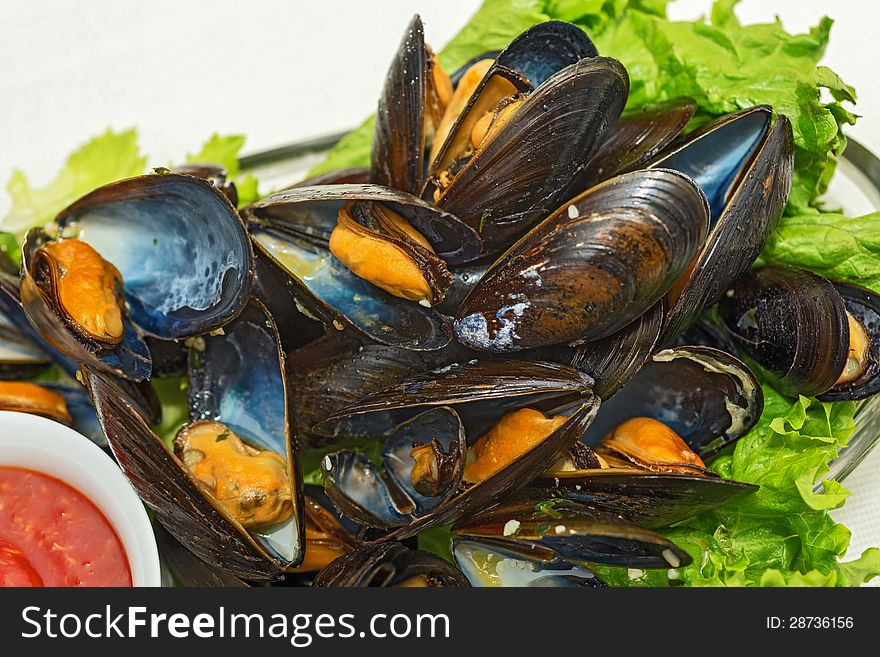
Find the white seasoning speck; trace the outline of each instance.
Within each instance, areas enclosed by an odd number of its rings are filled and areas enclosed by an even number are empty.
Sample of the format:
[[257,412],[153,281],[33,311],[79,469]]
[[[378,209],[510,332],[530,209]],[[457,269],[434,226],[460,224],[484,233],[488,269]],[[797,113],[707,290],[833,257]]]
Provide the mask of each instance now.
[[574,219],[578,217],[579,216],[579,212],[578,208],[574,205],[573,204],[568,206],[568,214],[569,218]]
[[520,526],[520,522],[514,519],[510,519],[504,526],[503,531],[503,535],[505,537],[514,535],[518,530]]
[[431,307],[431,304],[429,300],[425,298],[419,300],[419,305],[429,308]]
[[323,459],[322,463],[324,470],[329,471],[331,470],[332,466],[332,462],[329,456],[325,455]]
[[556,525],[555,530],[556,534],[560,534],[565,533],[566,529],[565,525]]
[[667,572],[667,577],[671,580],[675,580],[679,579],[679,571],[676,569],[669,569]]
[[672,568],[678,568],[680,565],[680,560],[676,554],[672,550],[667,548],[662,551],[662,556]]
[[639,579],[644,576],[644,571],[640,569],[631,568],[626,571],[630,580],[635,580]]

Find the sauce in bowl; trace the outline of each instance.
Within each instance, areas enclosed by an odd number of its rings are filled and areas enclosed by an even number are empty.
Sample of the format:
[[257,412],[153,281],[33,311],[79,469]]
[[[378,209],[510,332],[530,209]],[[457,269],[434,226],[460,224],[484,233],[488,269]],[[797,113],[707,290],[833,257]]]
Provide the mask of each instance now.
[[121,542],[113,527],[103,514],[87,497],[63,481],[42,473],[22,468],[0,466],[0,586],[132,586],[132,579],[128,559]]

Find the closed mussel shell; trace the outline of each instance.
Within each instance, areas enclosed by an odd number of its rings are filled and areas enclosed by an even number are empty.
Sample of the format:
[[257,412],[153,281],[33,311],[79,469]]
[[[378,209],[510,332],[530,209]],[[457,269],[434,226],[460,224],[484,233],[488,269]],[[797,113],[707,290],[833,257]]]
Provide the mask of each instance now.
[[[859,397],[858,391],[876,376],[877,299],[875,294],[850,286],[836,286],[826,279],[806,270],[790,267],[769,266],[748,271],[736,281],[720,305],[720,318],[737,347],[766,370],[778,390],[784,394],[812,396],[827,393],[833,398],[850,399]],[[843,372],[849,355],[850,331],[847,312],[852,307],[854,317],[873,332],[867,366],[862,376],[837,390],[835,384]],[[845,301],[840,291],[846,292],[849,302]],[[867,395],[871,387],[864,387]]]
[[677,434],[702,458],[707,458],[733,443],[748,432],[760,417],[763,407],[763,392],[755,376],[743,362],[725,352],[706,347],[677,347],[656,352],[630,381],[612,397],[604,402],[598,415],[582,440],[589,445],[595,445],[610,431],[626,420],[637,417],[652,418],[665,424]]
[[706,199],[690,179],[676,172],[663,170],[642,170],[620,176],[593,188],[560,208],[501,256],[463,302],[456,315],[454,329],[458,340],[470,348],[496,352],[515,351],[566,342],[597,340],[608,336],[630,324],[658,302],[688,267],[705,238],[708,214]]
[[674,568],[690,564],[692,560],[688,553],[655,532],[614,515],[593,509],[586,505],[563,499],[538,499],[505,502],[485,512],[467,518],[453,526],[453,536],[479,542],[485,540],[492,544],[505,546],[509,549],[532,559],[551,561],[558,558],[577,564],[597,564],[638,568]]
[[657,157],[649,166],[675,169],[692,177],[706,194],[710,209],[709,234],[692,265],[676,284],[669,295],[667,324],[660,343],[668,344],[723,296],[732,282],[754,262],[784,210],[791,186],[793,166],[793,139],[791,125],[786,117],[780,115],[774,125],[770,106],[756,106],[724,117],[695,131]]
[[549,471],[531,483],[524,493],[531,497],[564,498],[584,503],[592,507],[627,519],[650,528],[669,526],[696,516],[703,512],[757,490],[757,486],[719,478],[650,472],[633,468],[612,467],[608,468],[567,471]]

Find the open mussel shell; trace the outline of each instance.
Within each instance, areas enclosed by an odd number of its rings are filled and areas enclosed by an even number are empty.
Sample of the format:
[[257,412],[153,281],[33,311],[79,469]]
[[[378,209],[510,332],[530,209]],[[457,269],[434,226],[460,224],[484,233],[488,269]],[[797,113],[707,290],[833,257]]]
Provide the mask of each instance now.
[[481,251],[481,241],[477,231],[443,210],[433,207],[415,196],[391,188],[373,184],[340,183],[340,184],[297,186],[271,194],[246,207],[242,212],[253,223],[281,228],[324,247],[336,225],[339,209],[348,201],[363,201],[383,204],[411,224],[431,245],[438,256],[449,264],[463,263],[477,258]]
[[665,424],[681,437],[701,458],[705,459],[732,444],[750,430],[760,417],[763,407],[763,392],[756,378],[745,364],[730,354],[712,348],[691,346],[668,349],[656,352],[624,387],[603,403],[601,410],[582,441],[594,446],[610,431],[626,420],[636,417],[653,418]]
[[[489,362],[473,361],[462,365],[453,365],[434,372],[412,377],[387,390],[371,395],[357,403],[332,415],[322,424],[329,425],[342,419],[366,421],[401,422],[427,407],[453,406],[463,419],[469,438],[474,441],[508,411],[516,408],[535,407],[569,411],[567,420],[547,437],[502,468],[478,483],[458,490],[423,516],[407,518],[399,511],[407,506],[396,501],[392,512],[386,513],[380,524],[397,528],[378,540],[390,540],[406,538],[430,527],[447,524],[486,507],[541,473],[576,442],[598,411],[599,401],[591,392],[591,378],[568,367],[553,363],[506,361]],[[330,459],[321,463],[331,498],[339,493],[334,473],[342,465]],[[361,454],[345,451],[346,467],[357,467],[367,477],[371,471]],[[383,488],[389,502],[394,489]],[[379,525],[375,518],[368,518],[373,525]]]
[[356,275],[332,255],[327,248],[304,239],[295,233],[279,227],[269,227],[251,223],[250,230],[259,257],[263,259],[265,265],[277,269],[278,275],[288,278],[288,288],[296,301],[296,309],[339,331],[348,329],[357,335],[383,344],[416,351],[440,349],[450,343],[452,331],[448,320],[437,311],[391,295]]
[[220,421],[253,446],[276,453],[284,458],[291,487],[294,492],[293,513],[287,521],[255,534],[264,548],[278,560],[290,564],[301,560],[303,511],[299,473],[296,467],[296,443],[294,435],[293,400],[287,381],[286,360],[274,320],[260,301],[253,298],[237,319],[226,327],[222,335],[205,335],[190,349],[189,376],[190,420],[194,422],[205,420]]
[[[460,419],[452,408],[438,407],[426,411],[401,424],[388,438],[382,447],[382,465],[386,476],[380,475],[378,467],[361,452],[353,450],[333,452],[325,456],[322,465],[326,492],[337,508],[349,518],[371,527],[384,527],[406,525],[413,519],[429,514],[455,494],[460,483],[467,449],[466,436]],[[423,495],[413,486],[413,468],[415,464],[411,453],[415,445],[434,442],[449,457],[450,471],[441,483],[443,489],[431,496]]]
[[530,497],[563,498],[579,502],[650,528],[669,526],[688,519],[757,490],[757,486],[716,477],[651,472],[634,468],[613,467],[609,468],[566,471],[548,471],[531,483],[523,494]]
[[[19,338],[28,342],[31,349],[40,351],[54,364],[61,368],[72,380],[76,379],[79,371],[79,363],[57,349],[35,330],[25,313],[20,294],[20,278],[0,274],[0,320],[6,322],[10,329],[17,331]],[[162,416],[162,409],[157,395],[151,384],[146,381],[138,383],[123,379],[116,378],[117,388],[148,422],[155,425],[160,423]],[[88,416],[94,414],[94,409],[87,409],[77,400],[72,411],[75,417],[75,423],[88,429],[82,432],[100,444],[105,444],[103,435],[94,428],[94,420]]]
[[538,558],[530,558],[501,544],[496,544],[489,540],[473,540],[458,537],[453,539],[451,549],[456,565],[467,578],[472,586],[477,587],[590,588],[607,586],[595,574],[581,566],[573,564],[557,556],[549,560]]
[[562,206],[505,252],[464,300],[457,313],[454,328],[458,340],[470,348],[496,352],[516,351],[567,342],[599,340],[612,334],[634,321],[660,300],[687,269],[705,239],[708,217],[706,198],[690,178],[670,170],[640,170],[602,183]]
[[122,317],[123,331],[121,342],[112,346],[103,345],[92,341],[75,332],[64,317],[61,302],[53,285],[47,281],[42,266],[38,263],[37,254],[49,238],[39,229],[33,229],[27,234],[23,246],[23,262],[20,287],[20,299],[27,318],[37,333],[56,350],[78,363],[83,363],[135,382],[147,381],[152,373],[152,358],[139,327],[135,326],[126,312]]
[[[526,97],[508,121],[484,139],[475,153],[456,175],[437,201],[438,207],[456,216],[481,233],[486,253],[496,253],[505,248],[545,217],[562,201],[570,181],[578,174],[622,111],[628,92],[628,80],[625,69],[617,60],[597,57],[581,60],[557,72]],[[457,138],[454,127],[449,140]]]
[[571,186],[572,197],[613,176],[637,169],[653,159],[679,135],[693,116],[696,109],[696,102],[688,98],[677,98],[669,101],[624,112],[618,120],[615,126],[608,131],[601,145]]
[[249,298],[254,267],[252,247],[243,223],[235,209],[222,192],[207,181],[188,175],[167,173],[146,175],[124,180],[101,187],[76,201],[57,216],[58,237],[79,239],[87,243],[116,267],[122,275],[131,320],[145,333],[163,339],[181,339],[217,330],[236,317]]
[[316,576],[313,586],[320,587],[469,587],[468,579],[451,564],[438,556],[419,550],[409,549],[399,543],[387,543],[364,547],[331,563]]
[[[857,399],[872,395],[880,386],[878,367],[878,352],[880,300],[876,294],[855,286],[836,284],[807,270],[790,267],[768,266],[748,271],[736,281],[720,304],[720,318],[736,346],[766,370],[777,390],[787,395],[823,396],[829,400]],[[863,373],[853,381],[836,386],[847,363],[850,343],[849,313],[864,326],[871,343]]]
[[115,458],[143,501],[153,510],[158,521],[190,551],[213,566],[247,580],[275,580],[302,558],[302,507],[289,408],[292,402],[276,327],[266,309],[254,299],[240,316],[226,327],[222,335],[202,337],[203,343],[193,347],[203,358],[193,357],[190,391],[194,401],[192,416],[201,419],[208,417],[226,424],[253,446],[271,450],[283,458],[293,493],[291,518],[268,530],[247,532],[224,505],[217,501],[145,422],[143,418],[119,392],[113,381],[97,371],[85,368],[85,380]]
[[453,526],[453,539],[465,539],[503,547],[530,560],[552,561],[562,559],[575,564],[597,564],[637,568],[675,568],[692,563],[690,555],[670,541],[651,530],[614,515],[593,509],[586,505],[563,499],[538,499],[507,502],[477,515],[468,517]]
[[756,106],[724,117],[695,131],[657,157],[649,166],[675,169],[691,176],[705,193],[709,201],[710,213],[709,234],[691,267],[670,292],[667,323],[661,343],[667,344],[721,298],[732,282],[754,262],[783,212],[790,191],[793,167],[793,139],[791,125],[786,117],[780,115],[774,125],[770,106]]

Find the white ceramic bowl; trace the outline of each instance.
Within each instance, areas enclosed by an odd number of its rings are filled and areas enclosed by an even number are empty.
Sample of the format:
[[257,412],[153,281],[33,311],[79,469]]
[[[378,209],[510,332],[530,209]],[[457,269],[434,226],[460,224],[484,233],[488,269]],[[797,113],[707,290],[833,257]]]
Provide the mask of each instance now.
[[39,471],[57,478],[72,486],[91,500],[103,513],[115,529],[127,554],[134,586],[160,586],[161,582],[158,552],[154,534],[144,506],[118,467],[108,455],[88,439],[72,429],[47,419],[22,413],[0,411],[0,466],[13,466]]

